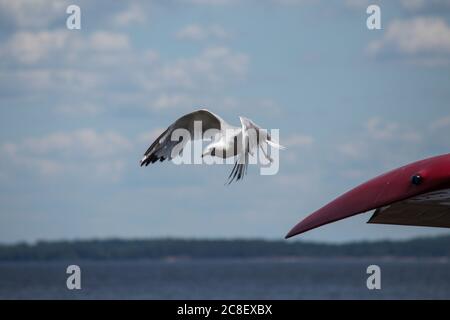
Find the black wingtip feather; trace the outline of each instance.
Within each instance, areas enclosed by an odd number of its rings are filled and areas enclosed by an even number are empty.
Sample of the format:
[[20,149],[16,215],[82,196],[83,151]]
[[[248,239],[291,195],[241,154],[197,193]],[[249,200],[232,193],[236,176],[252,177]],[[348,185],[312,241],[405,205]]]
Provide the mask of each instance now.
[[158,161],[162,162],[166,160],[167,158],[163,156],[159,157],[154,154],[152,154],[148,156],[140,162],[140,166],[147,166],[150,164],[154,163]]

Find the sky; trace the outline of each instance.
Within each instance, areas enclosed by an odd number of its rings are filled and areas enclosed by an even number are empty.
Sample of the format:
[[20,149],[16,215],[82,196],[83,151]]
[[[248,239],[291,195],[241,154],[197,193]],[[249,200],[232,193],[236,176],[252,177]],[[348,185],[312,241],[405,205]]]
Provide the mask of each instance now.
[[[400,0],[390,1],[342,0],[206,0],[124,1],[0,0],[0,243],[60,239],[123,238],[252,238],[281,239],[301,219],[349,189],[383,172],[420,159],[450,152],[450,0]],[[254,165],[243,182],[224,187],[231,165],[176,165],[165,162],[141,169],[138,162],[151,141],[177,118],[200,107],[208,108],[232,124],[239,125],[239,116],[246,116],[267,129],[280,129],[280,142],[288,148],[280,153],[280,169],[277,175],[262,176]],[[316,229],[293,239],[332,242],[384,239],[399,239],[450,233],[445,229],[365,224],[372,213],[366,213]],[[378,4],[381,9],[381,30],[369,30],[366,25],[368,4]],[[81,7],[81,30],[68,30],[66,9],[71,3]]]

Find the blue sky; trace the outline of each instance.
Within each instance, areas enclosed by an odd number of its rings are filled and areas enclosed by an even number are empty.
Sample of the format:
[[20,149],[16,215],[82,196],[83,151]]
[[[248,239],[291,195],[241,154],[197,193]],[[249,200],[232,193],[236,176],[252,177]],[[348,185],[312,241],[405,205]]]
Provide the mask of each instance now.
[[[425,157],[450,152],[450,0],[411,1],[236,0],[106,1],[0,1],[0,242],[34,241],[39,239],[183,237],[208,238],[212,237],[281,239],[299,220],[350,188],[384,171]],[[168,163],[159,163],[152,167],[140,168],[138,162],[153,137],[178,117],[200,106],[210,109],[231,123],[238,124],[240,114],[267,128],[280,128],[280,142],[289,148],[281,154],[280,172],[274,176],[259,176],[257,167],[252,167],[244,182],[225,187],[224,182],[231,166],[178,166]],[[298,239],[325,241],[369,240],[449,233],[439,229],[364,224],[371,214],[365,214],[311,231]],[[66,8],[70,3],[81,6],[82,30],[66,30]],[[382,30],[368,30],[366,26],[366,8],[370,3],[381,6]]]

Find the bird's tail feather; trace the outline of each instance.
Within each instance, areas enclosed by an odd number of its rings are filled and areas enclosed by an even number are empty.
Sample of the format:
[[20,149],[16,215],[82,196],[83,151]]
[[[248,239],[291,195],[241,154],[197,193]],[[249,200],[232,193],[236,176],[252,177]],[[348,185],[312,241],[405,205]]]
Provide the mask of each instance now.
[[282,150],[286,149],[287,148],[283,146],[270,140],[266,140],[267,143],[272,147]]

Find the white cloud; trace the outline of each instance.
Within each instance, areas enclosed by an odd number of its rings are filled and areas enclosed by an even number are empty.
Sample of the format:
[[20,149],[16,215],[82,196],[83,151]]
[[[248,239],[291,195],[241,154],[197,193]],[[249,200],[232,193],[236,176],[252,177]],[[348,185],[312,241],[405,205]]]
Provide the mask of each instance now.
[[117,179],[120,175],[124,166],[124,154],[131,149],[132,145],[126,138],[119,134],[114,132],[99,133],[92,129],[81,129],[71,132],[61,132],[53,133],[39,138],[31,137],[17,143],[6,143],[1,146],[0,151],[0,158],[3,163],[9,163],[10,166],[20,168],[26,168],[43,176],[56,176],[60,174],[66,175],[70,174],[88,177],[110,178]]
[[424,140],[426,133],[408,129],[399,123],[386,121],[379,117],[374,117],[369,119],[363,126],[364,130],[362,130],[358,137],[347,142],[338,144],[336,148],[339,153],[345,157],[350,159],[359,160],[369,157],[379,156],[380,157],[390,149],[394,148],[395,150],[415,149],[419,148]]
[[[147,101],[140,101],[140,105],[148,105],[148,101],[154,100],[157,109],[181,104],[181,96],[186,97],[199,90],[211,91],[216,87],[242,80],[247,74],[249,58],[246,54],[234,51],[226,46],[208,46],[192,57],[182,57],[172,60],[164,59],[155,51],[150,49],[140,50],[133,48],[127,35],[117,32],[97,31],[91,34],[74,33],[64,29],[50,31],[21,31],[12,35],[8,41],[0,45],[0,57],[14,67],[0,74],[0,82],[18,83],[20,87],[31,93],[52,95],[57,92],[62,93],[68,90],[78,92],[80,97],[84,93],[94,93],[110,89],[112,97],[119,95],[131,87]],[[88,114],[92,114],[93,108],[81,108],[77,111],[85,110]],[[167,96],[163,96],[160,92],[167,92]],[[188,104],[191,99],[183,98]],[[135,93],[135,98],[140,95]]]
[[363,157],[363,155],[367,152],[366,147],[366,146],[363,142],[359,141],[354,141],[350,142],[344,143],[337,145],[337,149],[339,153],[346,157],[356,159]]
[[405,8],[412,11],[419,11],[428,9],[432,8],[441,9],[446,8],[450,8],[450,0],[400,0],[400,2],[404,8]]
[[128,50],[130,47],[128,36],[121,33],[98,31],[91,34],[86,37],[82,37],[77,34],[65,29],[57,29],[50,31],[40,31],[36,32],[30,31],[20,31],[12,35],[10,39],[0,47],[0,55],[4,58],[15,60],[19,63],[24,64],[36,64],[45,61],[52,61],[58,55],[58,61],[67,63],[72,62],[75,57],[82,61],[84,60],[83,54],[89,51],[102,51],[110,54],[111,52]]
[[272,2],[276,4],[285,5],[301,5],[310,4],[314,4],[319,2],[319,0],[269,0]]
[[190,40],[199,41],[209,39],[211,38],[216,39],[226,39],[230,36],[224,28],[218,25],[203,26],[196,24],[191,24],[184,27],[176,33],[177,38],[185,40]]
[[[216,69],[215,65],[218,64],[223,70],[221,71],[227,72],[232,75],[237,77],[241,77],[245,75],[247,71],[248,67],[249,59],[247,55],[245,54],[233,52],[230,48],[222,46],[217,46],[213,47],[210,47],[204,50],[200,56],[192,61],[196,70],[202,72],[212,72]],[[216,76],[210,73],[209,76],[210,80],[214,80]]]
[[23,29],[30,30],[38,28],[49,28],[54,27],[58,24],[61,27],[65,26],[67,16],[66,9],[69,5],[73,4],[77,5],[81,8],[82,28],[83,30],[84,16],[89,17],[92,12],[95,12],[95,17],[89,20],[89,27],[94,29],[98,26],[107,24],[119,27],[125,27],[134,24],[145,24],[148,20],[147,13],[152,11],[152,6],[157,1],[140,1],[130,0],[120,1],[120,4],[115,3],[111,4],[109,0],[100,0],[96,1],[82,0],[73,1],[65,0],[0,0],[0,22],[16,29]]
[[110,32],[103,31],[99,31],[92,34],[89,38],[89,47],[95,50],[105,51],[126,50],[130,48],[129,40],[127,35],[125,34]]
[[197,5],[220,6],[224,5],[228,5],[238,3],[238,0],[180,0],[183,2],[189,3]]
[[364,9],[368,7],[370,3],[369,0],[345,0],[344,3],[347,7],[357,9],[359,10],[364,8]]
[[312,136],[300,134],[295,134],[288,137],[282,141],[282,144],[286,146],[287,147],[299,147],[310,146],[314,143],[314,139]]
[[376,117],[369,119],[366,124],[366,128],[369,134],[369,136],[375,139],[380,140],[389,140],[395,137],[395,135],[398,129],[398,124],[396,123],[390,123],[384,122],[381,118],[377,117]]
[[406,20],[395,20],[390,23],[382,39],[371,42],[368,47],[368,52],[374,56],[378,56],[383,54],[400,55],[430,63],[430,61],[450,61],[450,28],[444,19],[437,17],[416,17]]
[[113,156],[120,152],[128,149],[131,145],[129,141],[118,133],[112,132],[98,133],[92,129],[80,129],[70,133],[63,132],[50,134],[40,138],[29,138],[23,141],[20,148],[32,154],[47,154],[55,152],[68,157],[80,156],[90,159]]
[[397,123],[383,121],[381,118],[375,117],[368,120],[366,124],[366,128],[368,133],[370,137],[376,140],[389,141],[417,142],[419,142],[422,140],[422,136],[417,132],[409,130],[403,128]]
[[138,135],[137,140],[141,143],[145,144],[149,144],[151,143],[160,135],[167,129],[160,127],[147,132],[144,132]]
[[[215,6],[222,6],[238,4],[245,2],[241,0],[180,0],[180,2],[188,3],[196,5]],[[266,0],[265,2],[274,4],[279,5],[289,6],[309,4],[314,4],[319,2],[321,0]],[[255,1],[259,4],[264,1],[258,0],[260,1]]]
[[433,131],[439,130],[445,128],[450,127],[450,116],[448,116],[436,120],[430,124],[430,129]]
[[[101,75],[93,70],[82,70],[74,68],[38,68],[6,70],[0,73],[0,86],[7,88],[19,99],[24,100],[29,107],[37,107],[36,98],[41,97],[49,97],[56,98],[70,91],[70,95],[72,102],[83,104],[86,97],[81,95],[100,86],[104,80]],[[55,110],[60,107],[59,103],[55,104]]]
[[404,7],[410,10],[416,10],[422,8],[426,5],[426,2],[432,0],[427,0],[427,1],[423,0],[400,0],[400,2],[402,5]]
[[63,114],[69,116],[95,116],[103,112],[104,108],[98,105],[90,103],[84,103],[80,104],[74,104],[58,106],[56,109],[57,113]]
[[448,116],[441,117],[430,123],[427,138],[426,140],[428,144],[444,151],[444,152],[448,152],[450,146],[450,142],[449,138],[450,134],[450,115]]
[[131,3],[125,10],[118,13],[112,18],[114,24],[121,27],[128,26],[132,24],[141,24],[145,23],[148,19],[144,10],[148,10],[135,3]]
[[249,59],[247,55],[242,53],[232,51],[230,48],[222,46],[206,47],[199,55],[189,58],[179,58],[172,62],[168,62],[160,64],[158,69],[153,73],[157,77],[148,79],[148,83],[149,87],[154,89],[164,87],[169,88],[202,89],[209,88],[216,85],[223,85],[229,82],[234,82],[245,77],[248,69]]
[[447,129],[450,128],[450,119],[442,118],[430,123],[430,126],[413,126],[414,130],[402,123],[390,122],[380,118],[370,118],[362,127],[361,132],[348,138],[346,142],[340,142],[336,144],[336,150],[339,157],[332,158],[338,168],[337,170],[344,178],[353,180],[356,179],[368,178],[399,166],[415,161],[435,155],[447,152],[448,148]]
[[0,19],[11,21],[15,27],[24,28],[32,28],[45,27],[52,22],[62,18],[64,19],[66,16],[65,10],[70,3],[69,1],[65,0],[16,0],[12,1],[8,0],[0,0]]
[[64,30],[58,30],[54,31],[48,31],[34,32],[22,31],[13,35],[7,43],[2,46],[0,52],[3,56],[7,55],[21,63],[30,64],[35,63],[47,56],[50,52],[59,51],[65,48],[68,43],[69,33]]
[[187,95],[175,94],[169,94],[165,93],[158,96],[155,100],[151,105],[151,108],[158,109],[164,109],[185,108],[193,105],[193,98]]

